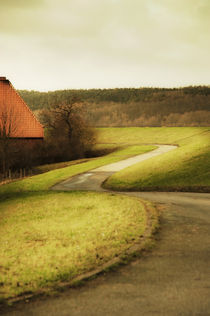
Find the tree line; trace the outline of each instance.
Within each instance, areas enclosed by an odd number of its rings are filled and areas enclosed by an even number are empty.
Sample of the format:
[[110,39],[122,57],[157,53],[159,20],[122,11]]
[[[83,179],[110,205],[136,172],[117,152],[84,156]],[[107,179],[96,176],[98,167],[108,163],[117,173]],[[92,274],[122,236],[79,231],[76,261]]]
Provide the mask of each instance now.
[[43,109],[49,109],[59,104],[64,103],[73,96],[77,98],[85,104],[86,111],[82,115],[84,119],[92,126],[207,126],[210,122],[210,86],[198,86],[196,87],[190,87],[169,89],[157,88],[142,88],[136,89],[132,88],[106,89],[74,90],[61,90],[49,92],[43,92],[22,90],[18,92],[35,113],[39,115]]

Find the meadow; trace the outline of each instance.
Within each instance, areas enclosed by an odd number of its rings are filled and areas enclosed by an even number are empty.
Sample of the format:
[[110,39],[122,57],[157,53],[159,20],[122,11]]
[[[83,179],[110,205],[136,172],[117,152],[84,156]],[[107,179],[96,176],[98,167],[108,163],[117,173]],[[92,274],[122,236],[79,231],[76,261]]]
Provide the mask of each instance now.
[[[143,236],[147,225],[148,210],[153,211],[153,206],[138,199],[111,194],[107,194],[92,192],[63,192],[49,191],[51,186],[69,177],[106,164],[118,161],[122,159],[154,149],[155,146],[143,146],[135,145],[128,147],[123,146],[109,155],[85,161],[69,162],[67,167],[62,168],[63,164],[49,165],[41,167],[41,171],[46,170],[50,171],[18,181],[0,186],[0,299],[2,303],[9,302],[13,298],[27,294],[48,293],[57,289],[62,281],[71,282],[79,275],[92,270],[112,259],[120,256]],[[153,222],[157,221],[156,215]]]
[[0,280],[0,296],[3,300],[23,294],[46,292],[58,288],[61,281],[70,281],[79,275],[105,263],[111,259],[121,255],[144,234],[147,222],[147,216],[144,204],[140,200],[123,196],[117,196],[110,194],[102,194],[91,192],[47,192],[43,193],[37,192],[0,203],[0,241],[1,245],[0,254],[1,259]]

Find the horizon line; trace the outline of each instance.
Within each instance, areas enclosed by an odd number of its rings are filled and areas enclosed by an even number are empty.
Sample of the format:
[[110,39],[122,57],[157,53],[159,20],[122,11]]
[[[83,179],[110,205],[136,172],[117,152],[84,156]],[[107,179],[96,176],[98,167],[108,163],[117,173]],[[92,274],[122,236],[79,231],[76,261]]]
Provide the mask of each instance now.
[[16,90],[23,91],[28,91],[41,92],[45,93],[50,92],[62,91],[71,90],[78,90],[76,91],[83,90],[111,90],[130,89],[138,89],[136,90],[143,89],[160,89],[169,90],[190,88],[196,88],[203,87],[210,88],[210,84],[199,84],[197,85],[193,85],[175,86],[168,87],[162,86],[150,86],[132,87],[120,87],[96,88],[61,88],[49,90],[45,90],[27,89],[20,89],[16,88]]

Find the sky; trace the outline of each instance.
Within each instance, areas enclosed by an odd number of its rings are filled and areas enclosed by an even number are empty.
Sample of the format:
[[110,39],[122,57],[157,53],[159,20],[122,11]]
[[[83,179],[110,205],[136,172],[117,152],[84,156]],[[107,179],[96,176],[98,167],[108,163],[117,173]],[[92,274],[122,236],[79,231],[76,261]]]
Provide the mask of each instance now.
[[204,0],[0,0],[0,76],[6,76],[17,89],[23,89],[45,91],[61,89],[77,89],[131,87],[177,87],[193,85],[210,85],[210,0]]

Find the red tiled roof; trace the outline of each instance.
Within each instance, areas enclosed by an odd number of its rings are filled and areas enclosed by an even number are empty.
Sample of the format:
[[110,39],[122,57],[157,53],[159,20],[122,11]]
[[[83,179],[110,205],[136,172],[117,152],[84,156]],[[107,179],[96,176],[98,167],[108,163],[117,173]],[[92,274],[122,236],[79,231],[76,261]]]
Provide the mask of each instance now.
[[7,126],[6,128],[9,134],[9,137],[14,138],[44,138],[44,130],[42,126],[24,101],[16,91],[12,85],[9,80],[4,77],[0,77],[0,130],[2,127],[3,122],[7,117]]

